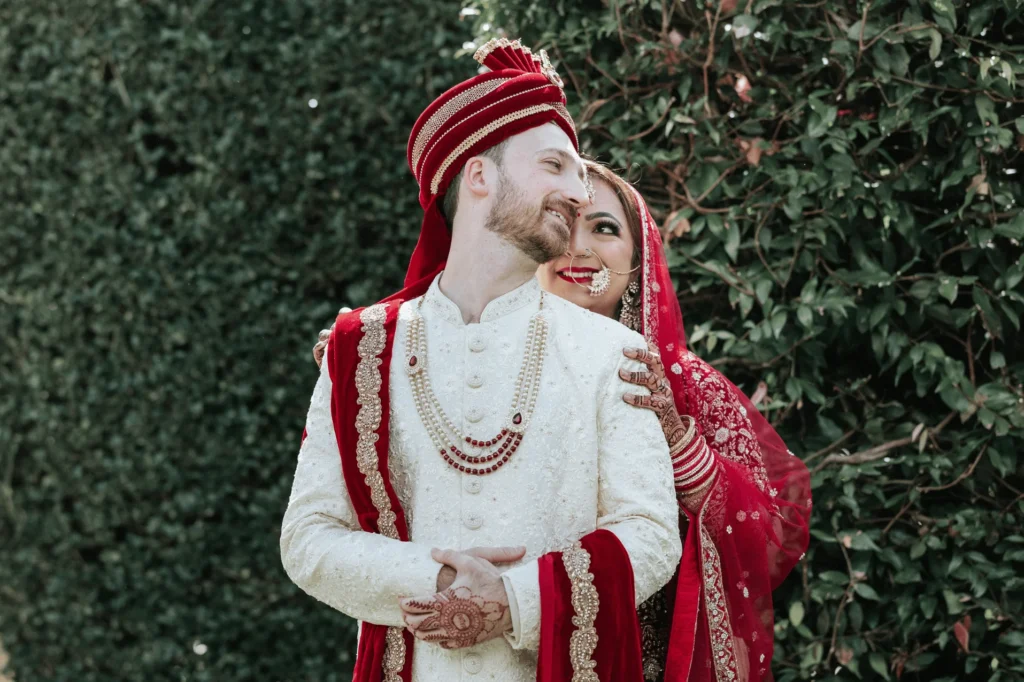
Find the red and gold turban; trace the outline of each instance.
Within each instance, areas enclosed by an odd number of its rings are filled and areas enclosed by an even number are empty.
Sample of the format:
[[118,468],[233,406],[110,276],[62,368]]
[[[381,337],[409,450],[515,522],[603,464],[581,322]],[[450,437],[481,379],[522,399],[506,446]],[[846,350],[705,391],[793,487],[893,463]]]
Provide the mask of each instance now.
[[417,245],[406,276],[406,286],[437,271],[446,259],[451,238],[437,204],[455,175],[459,173],[468,159],[519,133],[548,122],[559,125],[578,149],[574,124],[566,108],[562,82],[543,50],[536,55],[518,41],[497,38],[478,48],[473,58],[490,70],[461,83],[442,94],[420,115],[411,132],[407,150],[408,163],[419,185],[419,200],[426,213]]

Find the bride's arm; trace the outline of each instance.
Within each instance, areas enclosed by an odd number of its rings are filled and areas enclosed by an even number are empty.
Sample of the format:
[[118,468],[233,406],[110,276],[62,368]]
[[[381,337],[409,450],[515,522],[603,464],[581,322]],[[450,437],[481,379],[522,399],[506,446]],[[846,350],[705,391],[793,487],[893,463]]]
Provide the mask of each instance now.
[[652,348],[638,349],[628,348],[623,351],[626,356],[644,364],[646,371],[623,372],[621,376],[625,381],[648,389],[651,395],[624,394],[623,399],[631,405],[652,411],[657,415],[667,442],[672,463],[675,488],[680,501],[692,511],[698,510],[715,482],[719,469],[714,454],[707,445],[700,427],[691,416],[679,416],[671,387],[665,375],[664,366],[656,349]]

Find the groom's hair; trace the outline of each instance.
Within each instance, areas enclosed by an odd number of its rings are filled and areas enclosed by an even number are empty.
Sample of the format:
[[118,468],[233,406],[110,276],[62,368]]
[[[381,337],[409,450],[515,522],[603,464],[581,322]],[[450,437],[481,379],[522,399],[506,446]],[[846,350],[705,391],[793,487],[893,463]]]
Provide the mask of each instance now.
[[[452,179],[442,200],[441,211],[450,233],[453,229],[455,216],[458,206],[458,196],[464,171],[460,170],[458,174]],[[506,138],[492,147],[476,155],[491,159],[500,170],[502,168],[505,150],[508,144],[509,138]]]

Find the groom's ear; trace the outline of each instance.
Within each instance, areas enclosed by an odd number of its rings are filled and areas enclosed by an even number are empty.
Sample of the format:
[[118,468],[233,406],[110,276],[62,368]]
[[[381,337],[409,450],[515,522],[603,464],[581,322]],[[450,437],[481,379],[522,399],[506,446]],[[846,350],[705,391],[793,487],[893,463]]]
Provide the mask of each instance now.
[[471,157],[465,165],[463,177],[463,184],[473,195],[479,198],[483,198],[489,195],[497,177],[496,169],[493,163],[484,157]]

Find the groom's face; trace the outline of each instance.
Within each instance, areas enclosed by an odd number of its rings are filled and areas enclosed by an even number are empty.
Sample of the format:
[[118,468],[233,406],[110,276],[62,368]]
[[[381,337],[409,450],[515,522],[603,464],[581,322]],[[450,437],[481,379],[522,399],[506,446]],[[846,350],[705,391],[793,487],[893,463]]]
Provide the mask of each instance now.
[[584,167],[568,136],[556,124],[546,124],[526,131],[509,139],[500,167],[498,182],[486,224],[486,228],[500,235],[539,264],[547,262],[565,253],[569,247],[570,229],[580,208],[589,202],[585,184]]

